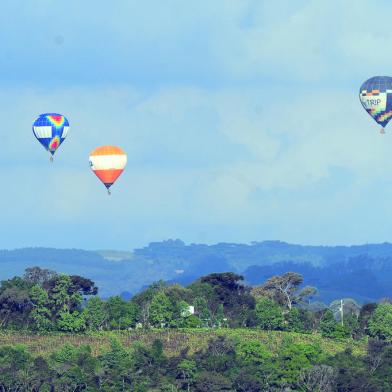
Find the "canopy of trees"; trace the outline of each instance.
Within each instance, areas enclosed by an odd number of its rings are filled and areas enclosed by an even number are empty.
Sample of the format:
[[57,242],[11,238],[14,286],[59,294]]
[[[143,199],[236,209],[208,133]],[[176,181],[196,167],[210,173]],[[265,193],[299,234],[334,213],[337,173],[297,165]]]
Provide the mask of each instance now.
[[[97,296],[98,289],[90,279],[79,276],[61,274],[36,267],[27,269],[23,276],[2,281],[0,287],[0,327],[3,331],[14,330],[32,333],[83,333],[96,331],[137,329],[248,328],[288,332],[277,352],[256,340],[230,339],[220,336],[210,341],[207,348],[201,348],[191,355],[186,350],[178,356],[167,357],[159,339],[150,346],[135,345],[128,349],[114,340],[111,347],[97,357],[88,346],[77,347],[67,346],[51,353],[49,357],[34,356],[23,347],[0,346],[0,391],[83,391],[182,391],[277,391],[288,390],[311,391],[388,391],[392,381],[392,304],[386,299],[379,303],[360,305],[348,298],[331,302],[330,306],[311,301],[317,289],[303,286],[303,278],[299,273],[291,272],[269,278],[263,285],[252,288],[246,285],[242,276],[230,272],[216,273],[202,277],[186,287],[158,281],[127,301],[116,295],[105,300]],[[350,349],[332,356],[324,354],[319,346],[295,342],[289,338],[291,332],[320,335],[324,338],[344,342],[368,338],[369,345],[366,357],[354,357]]]

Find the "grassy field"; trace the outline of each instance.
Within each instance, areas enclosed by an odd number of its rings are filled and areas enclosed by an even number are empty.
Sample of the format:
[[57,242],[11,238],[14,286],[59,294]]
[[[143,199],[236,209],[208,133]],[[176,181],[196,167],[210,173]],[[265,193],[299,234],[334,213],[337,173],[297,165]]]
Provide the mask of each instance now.
[[7,345],[24,344],[32,354],[46,356],[66,343],[78,346],[85,344],[90,345],[94,354],[97,355],[109,347],[111,337],[115,337],[127,347],[131,346],[135,341],[149,346],[155,339],[159,339],[163,342],[165,353],[169,356],[175,355],[188,346],[190,354],[206,346],[209,339],[222,335],[231,338],[236,341],[256,339],[266,345],[271,352],[276,352],[285,340],[291,341],[319,345],[325,353],[333,355],[350,347],[355,355],[360,356],[366,355],[366,341],[339,341],[323,338],[317,334],[303,334],[287,332],[268,331],[245,329],[221,329],[217,330],[189,329],[186,330],[160,330],[105,332],[90,334],[53,334],[45,335],[25,334],[14,332],[0,332],[0,346]]

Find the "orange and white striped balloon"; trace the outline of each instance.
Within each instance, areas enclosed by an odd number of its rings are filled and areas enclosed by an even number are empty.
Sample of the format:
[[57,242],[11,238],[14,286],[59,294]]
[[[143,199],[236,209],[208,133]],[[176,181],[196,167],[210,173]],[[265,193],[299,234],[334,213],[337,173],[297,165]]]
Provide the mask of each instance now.
[[93,150],[90,154],[89,159],[91,168],[97,177],[101,180],[108,190],[109,195],[110,193],[109,189],[121,174],[126,166],[127,160],[127,156],[125,152],[120,148],[115,146],[102,146]]

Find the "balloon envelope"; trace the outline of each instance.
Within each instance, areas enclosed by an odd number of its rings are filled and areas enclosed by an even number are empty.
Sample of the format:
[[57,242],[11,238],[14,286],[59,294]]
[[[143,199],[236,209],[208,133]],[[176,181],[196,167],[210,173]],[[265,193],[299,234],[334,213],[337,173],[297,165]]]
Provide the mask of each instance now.
[[35,136],[42,146],[53,155],[61,144],[65,139],[68,133],[69,127],[69,123],[65,116],[55,113],[46,113],[42,114],[34,121],[32,129]]
[[127,161],[127,156],[124,151],[120,148],[115,146],[102,146],[97,148],[90,153],[89,159],[91,168],[96,175],[109,190],[112,184],[116,181],[123,171],[126,165]]
[[360,89],[359,96],[361,103],[364,108],[372,117],[375,121],[383,127],[386,126],[392,117],[392,77],[384,76],[376,76],[369,79],[363,83]]

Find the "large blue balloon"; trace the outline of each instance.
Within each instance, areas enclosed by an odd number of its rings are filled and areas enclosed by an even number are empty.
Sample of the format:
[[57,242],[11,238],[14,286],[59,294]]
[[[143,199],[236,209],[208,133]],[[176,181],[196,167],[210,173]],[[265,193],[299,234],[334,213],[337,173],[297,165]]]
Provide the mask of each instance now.
[[387,76],[376,76],[369,79],[363,83],[360,89],[359,96],[362,105],[367,112],[371,115],[374,120],[384,128],[392,118],[392,78]]
[[41,114],[35,121],[32,128],[33,132],[37,139],[43,146],[46,150],[50,152],[53,156],[57,149],[65,139],[67,135],[69,127],[69,122],[63,115],[54,113],[47,113],[45,114]]

